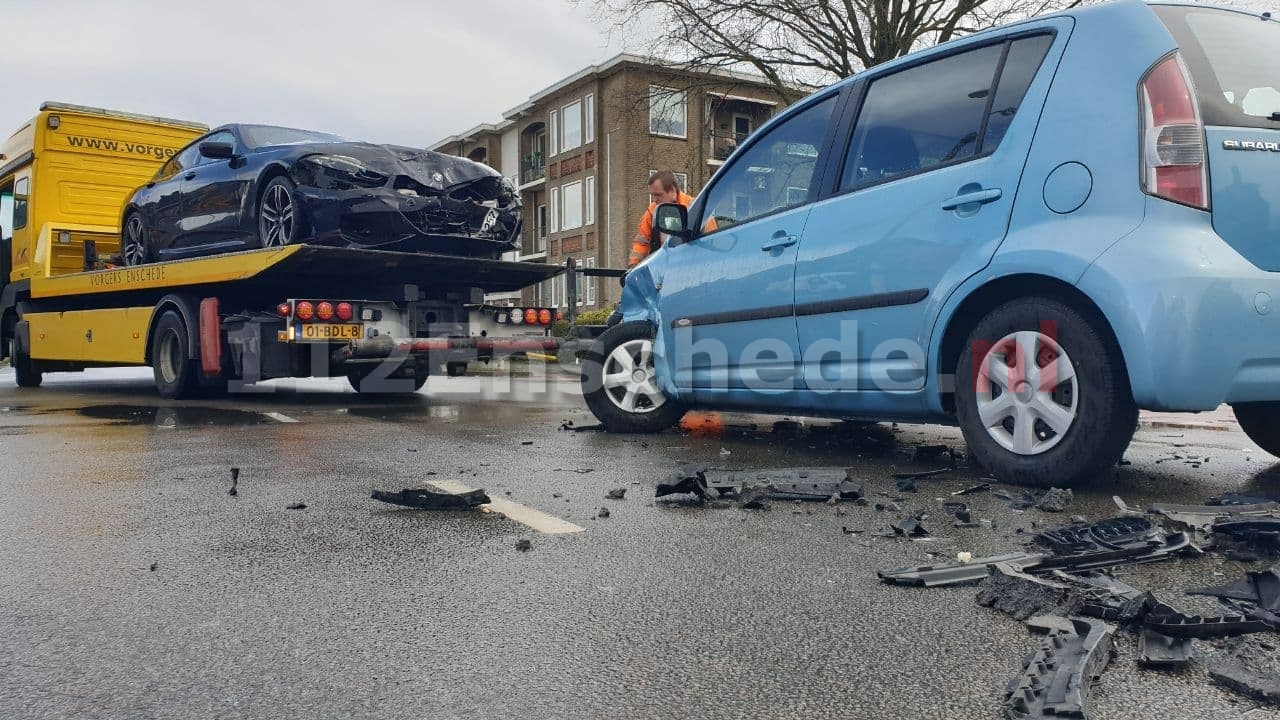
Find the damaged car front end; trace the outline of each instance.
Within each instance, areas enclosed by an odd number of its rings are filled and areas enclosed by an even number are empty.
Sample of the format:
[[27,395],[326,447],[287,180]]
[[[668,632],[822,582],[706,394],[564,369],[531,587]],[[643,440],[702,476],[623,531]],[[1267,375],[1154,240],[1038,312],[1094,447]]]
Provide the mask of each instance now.
[[299,158],[290,169],[296,196],[311,227],[310,243],[359,248],[491,257],[518,248],[522,214],[520,197],[510,182],[488,166],[462,158],[404,147],[348,143],[325,146],[324,151]]

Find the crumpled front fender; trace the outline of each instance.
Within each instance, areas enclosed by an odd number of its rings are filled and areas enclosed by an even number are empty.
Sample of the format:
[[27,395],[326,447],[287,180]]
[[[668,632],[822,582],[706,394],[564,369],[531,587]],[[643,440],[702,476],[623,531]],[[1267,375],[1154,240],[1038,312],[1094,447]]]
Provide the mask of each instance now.
[[664,326],[658,304],[662,274],[666,260],[665,247],[652,254],[628,273],[624,284],[619,307],[624,322],[641,321],[650,323],[655,329],[654,348],[654,358],[658,384],[661,390],[671,398],[679,398],[680,394],[673,383],[674,373],[674,359],[665,351],[670,330]]

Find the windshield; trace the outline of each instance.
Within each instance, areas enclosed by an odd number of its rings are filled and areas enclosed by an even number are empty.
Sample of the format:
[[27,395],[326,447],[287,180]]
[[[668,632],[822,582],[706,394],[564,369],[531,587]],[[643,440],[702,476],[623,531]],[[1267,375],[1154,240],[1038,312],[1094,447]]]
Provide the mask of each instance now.
[[252,125],[245,125],[240,127],[242,136],[248,146],[252,148],[286,145],[316,143],[335,143],[348,142],[343,138],[333,134],[272,126]]
[[1162,6],[1155,9],[1178,42],[1193,79],[1206,125],[1271,128],[1280,127],[1280,22],[1237,12],[1180,6]]

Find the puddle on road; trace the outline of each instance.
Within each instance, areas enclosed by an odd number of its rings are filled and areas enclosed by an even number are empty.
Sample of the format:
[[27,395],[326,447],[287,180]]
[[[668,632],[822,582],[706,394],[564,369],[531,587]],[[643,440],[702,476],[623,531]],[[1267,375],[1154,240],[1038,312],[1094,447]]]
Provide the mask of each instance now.
[[77,413],[85,417],[110,421],[117,425],[141,425],[166,427],[259,425],[274,422],[259,412],[211,407],[166,407],[131,405],[96,405],[76,409]]

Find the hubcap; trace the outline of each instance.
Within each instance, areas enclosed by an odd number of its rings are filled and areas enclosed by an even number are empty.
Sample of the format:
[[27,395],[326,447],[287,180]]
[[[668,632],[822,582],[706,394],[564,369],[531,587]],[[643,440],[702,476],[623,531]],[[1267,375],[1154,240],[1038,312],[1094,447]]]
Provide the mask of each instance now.
[[142,218],[135,214],[130,217],[125,228],[124,259],[126,265],[134,266],[144,264],[146,255],[145,236]]
[[260,214],[262,245],[266,247],[280,247],[286,244],[292,236],[294,224],[293,202],[289,189],[284,185],[278,184],[269,188],[263,199]]
[[651,412],[662,406],[668,400],[656,385],[651,339],[629,341],[618,346],[608,356],[603,367],[603,387],[606,395],[615,406],[628,413],[642,414]]
[[1075,421],[1078,409],[1078,385],[1074,366],[1062,347],[1051,337],[1035,331],[1019,331],[1006,336],[994,345],[981,360],[976,394],[978,414],[989,435],[1004,448],[1020,455],[1035,455],[1048,451],[1060,442]]

